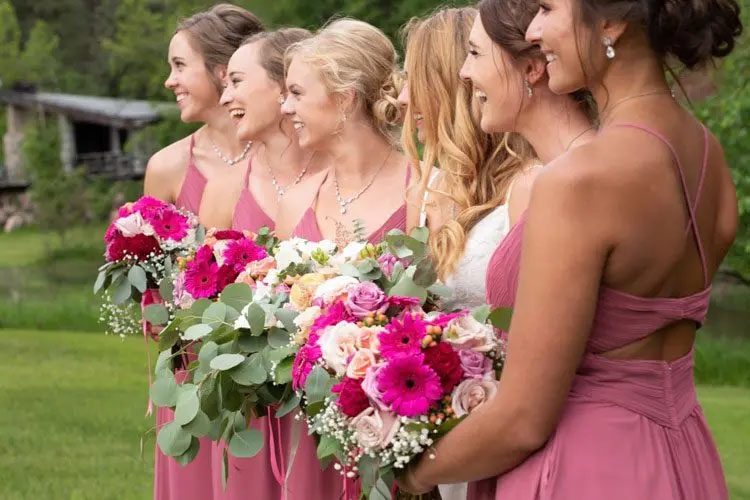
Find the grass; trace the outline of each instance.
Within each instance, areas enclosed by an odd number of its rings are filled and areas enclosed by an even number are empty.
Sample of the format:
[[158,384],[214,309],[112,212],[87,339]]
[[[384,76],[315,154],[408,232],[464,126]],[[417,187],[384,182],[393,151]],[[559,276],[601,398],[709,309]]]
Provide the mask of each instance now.
[[[0,330],[0,409],[0,469],[4,472],[0,485],[0,498],[7,500],[50,498],[63,500],[110,499],[147,499],[151,497],[153,437],[146,439],[144,457],[140,458],[139,439],[153,424],[151,419],[142,417],[148,390],[144,347],[140,339],[132,338],[122,341],[118,338],[79,332],[15,330]],[[699,388],[699,396],[718,445],[733,499],[750,499],[750,477],[746,473],[750,466],[750,389],[703,386]]]

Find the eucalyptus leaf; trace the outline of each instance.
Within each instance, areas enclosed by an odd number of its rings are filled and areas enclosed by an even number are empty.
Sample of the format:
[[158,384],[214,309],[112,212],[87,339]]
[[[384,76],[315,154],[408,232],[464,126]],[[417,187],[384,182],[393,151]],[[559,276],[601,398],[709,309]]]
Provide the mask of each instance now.
[[277,418],[281,418],[289,413],[299,406],[301,399],[297,393],[293,393],[290,398],[280,405],[278,409],[276,410],[275,415]]
[[274,316],[283,324],[285,329],[290,332],[296,332],[297,328],[294,323],[294,319],[298,316],[298,312],[288,309],[279,308],[274,312]]
[[119,305],[123,303],[131,297],[131,282],[127,279],[122,279],[119,284],[111,294],[111,299],[114,304]]
[[147,276],[145,270],[141,267],[137,265],[133,265],[128,272],[128,280],[132,286],[142,293],[146,291],[147,285]]
[[172,280],[168,277],[170,276],[168,273],[166,278],[162,279],[159,285],[159,290],[161,297],[167,300],[172,298],[174,294],[174,286]]
[[201,410],[211,419],[216,419],[220,414],[220,388],[215,377],[212,376],[205,380],[199,389],[199,395]]
[[156,363],[154,372],[158,378],[163,376],[170,377],[174,376],[172,372],[173,363],[172,362],[171,351],[167,350],[162,350],[158,355]]
[[227,304],[220,302],[214,302],[203,312],[202,319],[202,323],[209,325],[213,329],[220,326],[226,322],[227,312]]
[[309,403],[314,403],[322,400],[329,394],[329,381],[331,377],[322,366],[317,366],[312,369],[307,378],[305,385],[305,391]]
[[159,348],[161,351],[170,350],[173,345],[178,341],[179,337],[179,330],[176,325],[176,322],[172,321],[159,334]]
[[268,345],[273,348],[280,348],[290,344],[291,340],[290,333],[286,330],[275,327],[271,327],[269,331],[267,336],[268,340]]
[[343,275],[358,278],[360,277],[360,273],[359,269],[350,263],[345,263],[340,265],[338,271]]
[[211,325],[202,323],[189,326],[182,337],[186,340],[191,341],[199,340],[208,335],[212,333],[213,329]]
[[264,336],[253,336],[245,330],[240,332],[238,339],[238,347],[242,352],[251,353],[258,352],[264,349],[268,344],[268,339]]
[[242,363],[228,372],[229,376],[237,383],[241,385],[247,386],[255,384],[261,384],[266,381],[268,374],[264,366],[262,356],[258,352],[245,359]]
[[177,422],[173,421],[166,424],[158,430],[157,437],[157,443],[164,454],[173,457],[179,456],[187,451],[191,444],[192,440],[192,435],[186,431]]
[[253,294],[250,286],[245,283],[234,283],[227,285],[221,293],[219,299],[222,302],[240,312],[248,303],[252,302]]
[[368,500],[391,500],[391,487],[386,483],[382,477],[379,477],[375,483],[368,496]]
[[512,308],[502,307],[493,310],[488,317],[488,321],[496,328],[502,331],[508,332],[510,330],[510,326],[513,312]]
[[248,428],[234,434],[229,442],[229,452],[234,456],[240,458],[249,458],[254,456],[262,449],[263,443],[263,434],[257,430],[252,428]]
[[274,349],[267,349],[263,351],[264,356],[269,363],[278,363],[280,362],[289,356],[296,354],[299,349],[299,346],[292,344],[288,344],[280,348]]
[[170,371],[169,376],[159,377],[152,385],[150,389],[150,396],[155,405],[161,407],[174,407],[177,403],[178,393],[178,386],[173,376]]
[[410,232],[409,236],[414,239],[424,244],[427,244],[429,237],[429,229],[425,226],[417,226]]
[[318,444],[316,452],[318,459],[323,459],[330,456],[340,457],[342,453],[342,445],[338,440],[329,435],[322,435]]
[[173,457],[176,462],[183,467],[187,465],[194,460],[198,453],[200,448],[200,443],[198,439],[193,436],[191,440],[190,444],[187,450],[182,454],[178,456]]
[[104,287],[106,281],[109,276],[107,272],[103,270],[99,272],[96,280],[93,287],[93,293],[96,294]]
[[365,275],[371,272],[375,267],[370,259],[368,259],[361,262],[357,265],[357,270],[358,270],[360,274]]
[[413,277],[413,281],[419,286],[428,287],[435,283],[437,279],[437,274],[435,270],[433,262],[429,259],[422,259],[417,265]]
[[275,373],[274,380],[276,384],[286,384],[292,381],[292,376],[293,358],[287,358],[278,364],[275,369]]
[[250,328],[252,335],[257,336],[261,335],[264,331],[266,314],[264,310],[261,306],[256,303],[252,303],[249,308],[247,313],[247,317]]
[[486,304],[478,307],[473,310],[472,313],[473,318],[480,323],[486,323],[489,316],[490,316],[491,310],[490,306]]
[[198,358],[201,364],[205,364],[208,365],[212,359],[218,355],[218,345],[212,341],[208,341],[203,343],[198,353]]
[[167,308],[162,304],[158,304],[154,303],[149,305],[144,308],[143,315],[144,319],[153,325],[165,325],[169,320],[169,314]]
[[200,404],[197,394],[197,388],[193,388],[193,390],[187,391],[183,391],[178,397],[175,409],[174,422],[184,426],[190,423],[198,415]]
[[357,464],[359,474],[361,481],[362,490],[366,492],[371,490],[375,483],[378,477],[378,471],[379,467],[377,459],[366,454],[363,454]]
[[210,362],[210,367],[215,370],[225,371],[230,370],[245,361],[246,357],[240,354],[221,354],[213,358]]
[[428,291],[442,298],[451,298],[454,292],[452,288],[439,283],[435,283],[428,287]]
[[389,296],[397,296],[414,297],[419,298],[423,303],[426,299],[427,295],[427,291],[425,288],[418,285],[405,273],[394,286],[389,291]]

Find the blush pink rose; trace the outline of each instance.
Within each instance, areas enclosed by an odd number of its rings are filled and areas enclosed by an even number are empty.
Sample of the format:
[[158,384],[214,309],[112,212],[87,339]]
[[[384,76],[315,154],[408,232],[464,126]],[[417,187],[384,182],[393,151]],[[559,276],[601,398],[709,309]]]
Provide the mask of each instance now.
[[369,407],[353,418],[349,424],[350,428],[355,434],[358,444],[365,448],[376,450],[384,449],[393,439],[400,427],[400,424],[397,416],[389,412],[381,412],[371,407]]
[[470,413],[494,397],[497,391],[496,381],[491,380],[487,380],[471,378],[463,381],[454,390],[452,401],[452,407],[455,413],[456,417],[461,417]]

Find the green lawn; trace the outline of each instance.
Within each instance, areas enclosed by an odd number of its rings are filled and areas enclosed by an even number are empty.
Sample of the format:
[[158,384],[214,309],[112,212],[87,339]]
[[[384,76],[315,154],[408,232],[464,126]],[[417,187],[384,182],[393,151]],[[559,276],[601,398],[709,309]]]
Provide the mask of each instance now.
[[[151,498],[153,438],[147,437],[143,459],[139,450],[140,437],[152,427],[152,419],[143,417],[147,392],[146,356],[142,339],[132,338],[122,341],[118,338],[88,333],[0,329],[0,443],[0,500],[19,499],[146,499]],[[733,499],[750,499],[750,452],[750,389],[702,386],[699,395],[720,449]]]

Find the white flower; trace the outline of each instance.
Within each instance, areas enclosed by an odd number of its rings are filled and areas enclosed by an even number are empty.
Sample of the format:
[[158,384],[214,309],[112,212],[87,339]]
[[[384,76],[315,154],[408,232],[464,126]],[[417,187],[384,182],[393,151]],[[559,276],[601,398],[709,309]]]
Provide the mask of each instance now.
[[470,349],[480,352],[489,352],[493,350],[497,347],[497,340],[492,327],[479,322],[471,314],[467,314],[450,321],[446,327],[447,335],[444,335],[443,340],[450,343],[459,349]]
[[190,247],[196,243],[196,229],[192,227],[188,229],[186,234],[180,242],[179,245],[183,247]]
[[334,299],[347,292],[360,282],[356,279],[349,276],[337,276],[321,284],[317,289],[314,296],[315,299],[319,298],[323,300],[325,304],[330,304]]
[[275,258],[277,263],[277,269],[283,270],[293,264],[303,263],[302,257],[294,246],[292,241],[282,241],[279,245]]
[[359,256],[361,252],[366,246],[367,242],[361,242],[355,241],[350,243],[343,249],[341,253],[345,260],[350,262],[360,260]]
[[356,342],[360,332],[360,328],[355,324],[343,321],[336,325],[327,327],[318,342],[321,348],[322,356],[328,367],[334,370],[337,376],[342,376],[346,371],[348,357],[356,352]]
[[304,310],[299,315],[295,317],[293,321],[296,326],[301,330],[306,330],[310,328],[313,324],[315,320],[320,316],[321,312],[321,308],[317,306],[311,306]]
[[154,231],[150,224],[145,221],[140,213],[141,212],[135,212],[127,216],[117,219],[115,223],[116,228],[126,237],[132,237],[139,234],[149,235],[153,235]]
[[261,281],[267,286],[272,288],[278,285],[281,281],[279,278],[279,271],[275,268],[271,268],[268,272],[264,279]]

